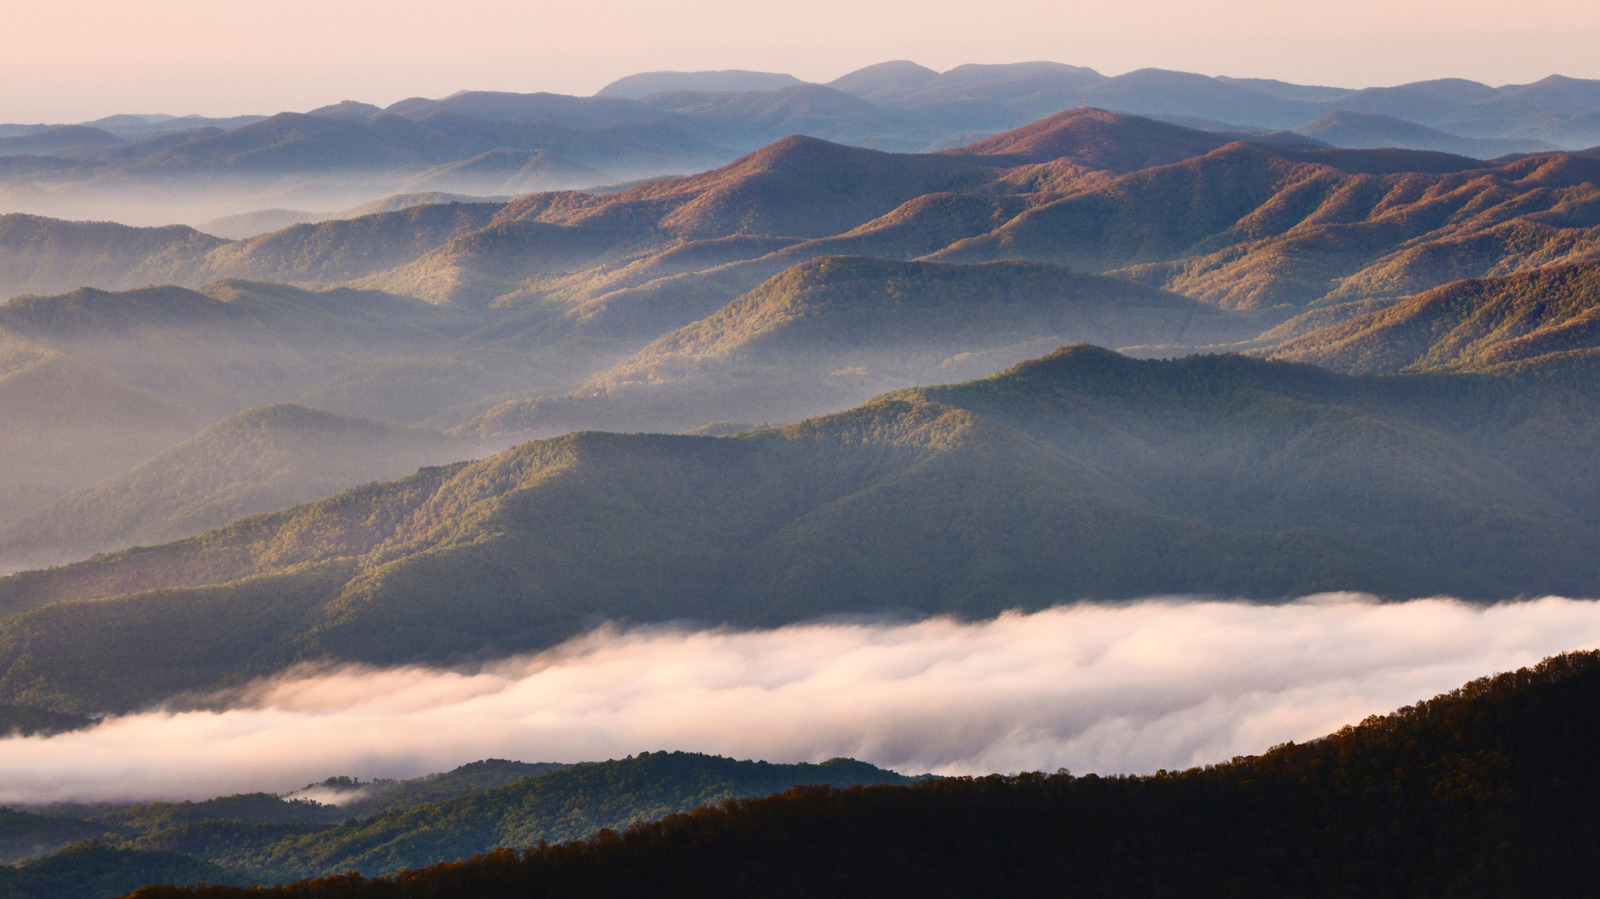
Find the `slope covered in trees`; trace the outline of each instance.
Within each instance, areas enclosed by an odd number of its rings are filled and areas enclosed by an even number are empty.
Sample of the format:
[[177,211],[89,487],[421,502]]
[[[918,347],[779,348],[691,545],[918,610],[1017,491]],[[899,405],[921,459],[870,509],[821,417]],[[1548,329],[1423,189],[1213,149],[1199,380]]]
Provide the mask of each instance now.
[[1600,347],[1600,263],[1580,263],[1491,278],[1462,280],[1418,295],[1387,308],[1315,330],[1271,348],[1272,355],[1343,371],[1372,372],[1439,370],[1491,371],[1520,363],[1588,358]]
[[353,871],[378,875],[484,852],[499,846],[565,841],[737,798],[770,795],[798,785],[906,784],[912,779],[859,762],[840,758],[819,765],[752,762],[678,752],[656,752],[608,762],[585,763],[458,798],[380,812],[357,821],[322,827],[242,826],[238,821],[211,819],[148,833],[131,840],[129,845],[188,853],[269,880]]
[[187,896],[402,897],[660,895],[1004,896],[1172,894],[1190,896],[1504,895],[1585,895],[1592,887],[1593,846],[1600,837],[1600,781],[1588,759],[1600,729],[1600,654],[1559,655],[1532,668],[1471,682],[1462,688],[1304,744],[1289,744],[1217,765],[1139,777],[1026,774],[926,781],[909,787],[801,788],[768,798],[737,801],[569,844],[511,849],[384,878],[328,877],[250,893],[227,888],[188,890],[153,886],[136,893],[141,899]]
[[279,882],[299,877],[359,871],[375,875],[460,858],[501,846],[585,838],[605,828],[615,829],[735,799],[774,794],[798,785],[850,786],[913,783],[915,779],[846,758],[819,763],[773,764],[678,752],[648,752],[622,759],[566,765],[483,761],[443,774],[405,781],[362,784],[336,777],[319,786],[346,794],[341,806],[263,794],[229,796],[203,802],[155,803],[109,808],[59,806],[42,815],[0,809],[0,850],[27,860],[20,869],[0,869],[0,889],[9,897],[81,896],[85,899],[106,899],[148,882]]
[[548,647],[597,619],[659,621],[678,617],[766,626],[831,613],[900,609],[977,616],[1071,600],[1189,592],[1271,598],[1350,588],[1399,597],[1441,593],[1486,599],[1549,592],[1583,596],[1600,589],[1590,560],[1600,503],[1593,391],[1555,377],[1407,376],[1352,378],[1297,365],[1226,356],[1143,362],[1080,346],[982,381],[891,394],[848,412],[726,438],[583,433],[526,444],[480,462],[435,468],[192,538],[0,580],[0,688],[5,700],[68,711],[129,708],[175,692],[278,670],[292,661],[322,657],[390,664]]

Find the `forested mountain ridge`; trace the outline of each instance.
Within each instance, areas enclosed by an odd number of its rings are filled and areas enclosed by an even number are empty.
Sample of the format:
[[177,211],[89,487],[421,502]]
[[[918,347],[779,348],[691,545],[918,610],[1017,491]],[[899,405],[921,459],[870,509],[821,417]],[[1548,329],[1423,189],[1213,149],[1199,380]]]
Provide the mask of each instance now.
[[584,838],[605,827],[614,829],[737,798],[769,795],[800,785],[908,784],[915,779],[849,759],[836,759],[820,764],[770,764],[679,752],[647,752],[626,759],[578,764],[488,790],[434,802],[378,812],[359,821],[321,827],[241,829],[239,822],[213,819],[144,834],[129,841],[134,847],[184,852],[270,880],[355,871],[371,874],[389,873],[508,846]]
[[[841,757],[821,763],[773,764],[692,753],[656,751],[608,761],[560,765],[484,760],[445,773],[408,781],[361,784],[348,778],[332,778],[317,787],[346,789],[343,806],[258,793],[195,802],[49,808],[49,815],[0,810],[0,846],[9,858],[30,859],[7,880],[0,870],[0,885],[20,897],[101,899],[163,877],[179,882],[280,882],[298,877],[359,871],[377,875],[463,857],[500,846],[582,839],[604,828],[616,829],[734,799],[775,794],[798,785],[911,784],[918,779]],[[73,879],[98,867],[123,885],[108,891]],[[169,866],[166,874],[148,866],[163,862]]]
[[[1095,895],[1167,891],[1193,896],[1350,895],[1584,895],[1589,888],[1600,785],[1584,751],[1600,734],[1600,657],[1591,652],[1558,656],[1344,728],[1324,738],[1200,768],[1135,777],[1032,773],[926,781],[909,787],[801,788],[770,798],[738,801],[565,845],[512,849],[385,878],[334,877],[295,883],[247,895],[321,897],[589,895],[641,891],[657,895],[842,895],[846,896]],[[152,885],[136,894],[141,899],[244,896],[235,889],[184,890]]]
[[[7,701],[69,711],[131,708],[157,698],[280,670],[292,660],[323,657],[386,664],[517,652],[550,646],[597,619],[653,621],[684,617],[765,627],[830,613],[897,609],[978,617],[1073,599],[1192,593],[1271,598],[1350,588],[1400,597],[1441,593],[1485,599],[1551,592],[1582,595],[1598,588],[1588,552],[1600,527],[1594,399],[1586,387],[1531,373],[1512,379],[1466,375],[1351,378],[1297,365],[1229,356],[1143,362],[1080,346],[982,381],[894,393],[848,412],[727,438],[582,433],[530,443],[482,461],[431,469],[188,539],[0,580],[0,690]],[[105,677],[107,665],[139,677]]]
[[1463,370],[1490,371],[1556,358],[1571,360],[1594,357],[1600,341],[1600,264],[1590,262],[1547,267],[1511,275],[1463,280],[1416,295],[1393,306],[1306,333],[1266,350],[1275,356],[1312,363],[1337,370],[1369,372]]

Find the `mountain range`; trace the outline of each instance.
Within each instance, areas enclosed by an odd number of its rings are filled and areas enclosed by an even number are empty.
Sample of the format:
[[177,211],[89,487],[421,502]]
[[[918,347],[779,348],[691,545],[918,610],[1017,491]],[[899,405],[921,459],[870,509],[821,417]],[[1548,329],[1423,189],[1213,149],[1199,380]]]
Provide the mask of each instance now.
[[[849,409],[884,391],[985,376],[1066,345],[1090,341],[1146,358],[1228,350],[1310,361],[1350,372],[1482,368],[1491,359],[1577,370],[1595,342],[1586,326],[1596,254],[1598,160],[1580,154],[1546,153],[1493,164],[1425,151],[1319,149],[1285,141],[1251,141],[1096,109],[1067,111],[953,151],[901,155],[791,136],[713,171],[605,192],[559,191],[479,204],[426,195],[234,242],[180,227],[150,229],[13,216],[0,219],[0,267],[20,297],[0,307],[0,402],[33,427],[10,430],[0,445],[18,473],[0,497],[0,567],[65,563],[93,551],[196,535],[233,517],[268,511],[400,473],[406,465],[483,456],[527,439],[584,429],[679,431],[781,422]],[[356,452],[332,480],[325,462],[289,459],[262,428],[229,429],[228,448],[197,436],[225,419],[284,402],[408,428],[427,428],[439,453],[383,462],[383,452]],[[1470,363],[1453,361],[1425,335],[1461,311],[1481,333]],[[305,414],[296,419],[301,458],[337,443],[340,425]],[[1401,353],[1400,327],[1424,343],[1393,365],[1374,355]],[[1483,304],[1497,291],[1509,305],[1518,310],[1491,314]],[[462,96],[461,109],[512,100]],[[177,466],[194,477],[152,478]]]
[[1579,149],[1600,144],[1600,82],[1552,76],[1536,83],[1493,87],[1456,78],[1357,90],[1144,69],[1114,76],[1064,64],[963,65],[941,73],[904,60],[866,67],[822,85],[777,72],[653,72],[622,78],[591,97],[465,91],[441,99],[413,98],[382,107],[350,100],[306,112],[218,119],[120,115],[82,124],[0,126],[0,210],[159,224],[318,204],[308,218],[396,192],[426,190],[489,194],[609,184],[703,169],[792,134],[902,153],[955,147],[1066,109],[1087,106],[1169,120],[1217,132],[1274,134],[1308,144],[1360,148],[1382,146],[1454,152],[1488,158],[1507,154]]
[[[1363,92],[1148,70],[1115,77],[1052,63],[931,70],[898,61],[819,85],[765,72],[643,73],[586,98],[485,92],[212,121],[127,116],[78,126],[0,128],[0,203],[115,204],[131,223],[0,216],[0,526],[0,728],[34,737],[95,727],[98,716],[226,702],[218,692],[306,665],[467,666],[553,647],[604,622],[762,628],[847,614],[986,619],[1010,610],[1168,595],[1270,602],[1332,590],[1487,602],[1600,592],[1592,550],[1600,541],[1600,167],[1597,83],[1558,78],[1508,88],[1445,80]],[[328,780],[284,796],[257,794],[201,802],[0,810],[0,848],[27,864],[0,870],[0,894],[104,896],[157,880],[242,884],[314,877],[284,895],[484,895],[493,883],[591,891],[728,892],[1026,894],[1069,883],[1095,895],[1198,890],[1234,894],[1563,894],[1593,842],[1593,778],[1583,769],[1597,657],[1573,654],[1299,745],[1203,769],[1130,779],[1032,775],[919,783],[848,759],[793,767],[663,752],[580,766],[489,761],[414,782]],[[191,200],[242,216],[206,230],[138,217]]]

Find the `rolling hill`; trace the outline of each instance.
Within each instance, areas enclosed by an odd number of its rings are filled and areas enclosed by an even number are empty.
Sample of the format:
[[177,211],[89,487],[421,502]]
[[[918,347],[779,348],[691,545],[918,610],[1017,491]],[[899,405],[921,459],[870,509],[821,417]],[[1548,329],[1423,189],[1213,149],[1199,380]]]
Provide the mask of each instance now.
[[[1578,155],[1543,154],[1491,165],[1462,157],[1402,150],[1322,150],[1279,143],[1230,142],[1223,136],[1091,109],[1080,109],[944,154],[886,154],[788,137],[718,170],[607,193],[534,195],[511,203],[427,206],[284,230],[247,241],[169,251],[120,274],[103,265],[99,277],[120,283],[162,275],[179,285],[222,277],[357,284],[451,304],[508,307],[599,302],[616,311],[644,293],[707,296],[693,314],[671,324],[686,325],[791,264],[816,256],[848,253],[969,262],[1021,257],[1100,272],[1116,270],[1150,284],[1229,308],[1280,309],[1283,319],[1308,306],[1402,297],[1452,280],[1584,258],[1594,252],[1594,162]],[[722,252],[694,264],[678,251],[717,240]],[[951,203],[967,204],[973,211],[950,216]],[[676,262],[668,271],[657,262],[670,254]],[[750,238],[789,242],[763,246]]]
[[323,657],[384,664],[503,654],[549,646],[599,619],[654,621],[682,617],[766,626],[828,614],[892,609],[980,617],[1072,599],[1192,593],[1268,598],[1349,589],[1402,597],[1439,593],[1488,599],[1551,592],[1582,596],[1597,589],[1587,553],[1600,526],[1593,397],[1582,381],[1437,375],[1355,379],[1295,365],[1228,356],[1141,362],[1090,348],[1073,348],[984,381],[891,394],[846,413],[725,438],[583,433],[524,445],[479,462],[448,466],[238,523],[204,536],[0,579],[0,700],[66,711],[131,708],[172,693],[276,671],[294,660]]
[[631,357],[589,378],[566,396],[505,403],[462,425],[459,432],[478,436],[555,434],[574,429],[684,431],[714,420],[789,421],[852,406],[890,389],[987,375],[1066,344],[1195,346],[1232,342],[1256,335],[1262,323],[1150,288],[1042,264],[1006,262],[969,266],[826,256],[793,266],[706,318],[659,338]]
[[[64,223],[18,219],[11,239],[0,233],[0,259],[15,258],[13,292],[38,292],[73,280],[112,288],[161,281],[189,286],[227,277],[368,287],[476,309],[554,306],[562,316],[591,319],[585,304],[600,303],[610,316],[665,296],[703,299],[634,346],[702,317],[791,264],[824,255],[861,254],[967,262],[1017,258],[1061,263],[1094,272],[1118,271],[1149,284],[1228,308],[1277,309],[1283,319],[1306,307],[1406,296],[1453,280],[1585,258],[1595,252],[1595,162],[1587,157],[1549,153],[1492,164],[1445,154],[1398,150],[1336,150],[1245,140],[1093,109],[1074,109],[962,148],[937,154],[888,154],[801,137],[785,138],[717,170],[607,192],[534,194],[506,204],[433,204],[292,228],[227,244],[196,233],[103,230],[100,262],[35,271],[36,248],[78,233]],[[481,160],[486,170],[509,177],[542,157],[495,151]]]

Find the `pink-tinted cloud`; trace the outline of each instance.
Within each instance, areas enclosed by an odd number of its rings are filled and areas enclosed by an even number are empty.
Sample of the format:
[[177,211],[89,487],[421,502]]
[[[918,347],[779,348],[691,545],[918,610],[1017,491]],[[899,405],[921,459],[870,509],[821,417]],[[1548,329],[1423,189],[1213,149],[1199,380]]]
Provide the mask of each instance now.
[[909,772],[968,773],[1065,768],[1081,772],[1136,772],[1214,762],[1286,740],[1318,737],[1351,722],[1562,651],[1600,646],[1600,603],[1557,599],[1480,608],[1441,599],[1379,605],[1359,596],[1337,594],[1280,606],[1216,602],[1149,601],[1120,606],[1080,605],[974,623],[935,619],[912,623],[807,624],[768,631],[599,630],[542,655],[507,660],[470,673],[422,668],[303,670],[254,685],[229,698],[226,711],[152,712],[109,720],[94,729],[58,737],[0,740],[0,802],[69,798],[199,798],[247,790],[286,791],[331,775],[411,776],[486,757],[571,761],[618,757],[644,750],[680,749],[778,761],[855,757]]

